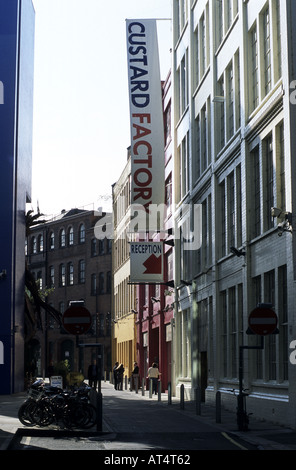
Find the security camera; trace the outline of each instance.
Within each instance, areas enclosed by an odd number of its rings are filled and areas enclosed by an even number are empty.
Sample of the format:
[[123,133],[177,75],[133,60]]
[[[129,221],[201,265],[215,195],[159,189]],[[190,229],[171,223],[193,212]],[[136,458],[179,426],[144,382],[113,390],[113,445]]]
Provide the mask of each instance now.
[[279,218],[282,213],[282,210],[278,208],[274,207],[272,207],[271,210],[271,215],[273,218],[277,218],[275,217]]

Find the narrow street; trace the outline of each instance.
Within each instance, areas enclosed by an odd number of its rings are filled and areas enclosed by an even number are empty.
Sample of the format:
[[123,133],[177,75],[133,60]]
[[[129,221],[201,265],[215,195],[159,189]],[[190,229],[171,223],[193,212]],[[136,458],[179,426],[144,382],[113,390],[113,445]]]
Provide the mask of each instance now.
[[[183,456],[185,451],[206,450],[254,450],[258,447],[250,444],[228,431],[208,423],[193,413],[183,412],[176,402],[170,405],[163,401],[159,403],[156,396],[149,400],[147,391],[145,397],[130,391],[116,391],[111,384],[102,384],[103,400],[103,433],[92,432],[88,433],[69,433],[51,429],[24,428],[14,441],[11,450],[57,450],[120,451],[132,455],[133,451],[141,451],[173,453]],[[233,431],[237,430],[235,420],[233,426]]]

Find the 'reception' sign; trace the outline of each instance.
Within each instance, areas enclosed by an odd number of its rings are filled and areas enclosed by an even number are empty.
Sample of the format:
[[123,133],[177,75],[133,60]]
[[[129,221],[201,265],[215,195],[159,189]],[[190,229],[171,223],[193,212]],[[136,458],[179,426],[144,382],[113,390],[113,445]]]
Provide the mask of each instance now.
[[156,20],[147,19],[143,20],[126,20],[127,44],[128,74],[130,110],[131,144],[131,203],[142,207],[148,214],[150,204],[163,204],[164,200],[164,137],[162,99],[158,46]]

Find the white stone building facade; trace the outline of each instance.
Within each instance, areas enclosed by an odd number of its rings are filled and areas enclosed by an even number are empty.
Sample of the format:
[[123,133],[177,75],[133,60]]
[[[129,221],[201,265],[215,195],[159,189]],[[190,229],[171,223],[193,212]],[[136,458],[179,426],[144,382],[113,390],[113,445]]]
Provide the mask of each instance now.
[[[223,405],[236,408],[236,399],[230,391],[239,387],[239,346],[254,346],[260,343],[260,336],[247,334],[249,313],[260,303],[270,303],[278,318],[278,333],[264,337],[264,349],[245,349],[243,355],[243,383],[249,394],[247,401],[248,412],[259,418],[296,426],[295,395],[296,366],[290,362],[290,342],[296,339],[295,316],[295,241],[293,231],[295,196],[295,165],[293,159],[295,143],[295,104],[293,100],[293,81],[296,77],[295,66],[295,40],[293,30],[296,2],[283,0],[173,0],[173,53],[172,74],[174,95],[173,116],[175,166],[174,175],[175,223],[180,227],[190,211],[191,228],[195,227],[193,217],[195,205],[202,205],[201,244],[199,249],[187,250],[182,239],[175,242],[175,268],[176,304],[173,352],[174,392],[178,396],[181,383],[185,386],[186,395],[193,397],[194,388],[201,387],[202,399],[214,401],[216,392],[221,391]],[[280,218],[272,214],[272,207],[281,209]]]

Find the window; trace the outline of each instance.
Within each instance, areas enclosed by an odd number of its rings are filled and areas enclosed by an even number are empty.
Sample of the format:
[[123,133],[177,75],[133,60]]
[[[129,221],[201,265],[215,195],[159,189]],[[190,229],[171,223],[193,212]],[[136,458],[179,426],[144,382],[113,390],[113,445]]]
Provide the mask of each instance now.
[[73,227],[70,227],[68,231],[68,245],[71,246],[74,244],[74,234]]
[[226,255],[226,202],[225,185],[225,181],[223,181],[219,186],[219,190],[220,220],[220,256],[222,257]]
[[287,266],[285,265],[279,268],[278,273],[278,313],[280,333],[279,342],[280,340],[280,364],[283,364],[280,368],[280,373],[281,375],[280,380],[288,380],[288,352],[289,348],[288,337],[288,309],[287,300],[288,296],[287,283]]
[[[276,380],[277,376],[276,369],[276,335],[270,334],[266,339],[266,343],[265,354],[268,353],[268,368],[266,374],[268,380]],[[273,270],[268,272],[264,276],[264,301],[271,304],[273,307],[275,304],[275,271]]]
[[235,183],[234,172],[232,172],[228,177],[228,182],[227,180],[228,186],[228,233],[229,247],[234,246],[236,245],[235,236],[235,229],[236,225],[235,220],[236,219],[235,215]]
[[278,145],[277,146],[278,150],[277,157],[277,168],[279,187],[278,194],[277,196],[279,200],[278,206],[284,210],[285,210],[286,206],[285,183],[285,165],[284,142],[284,125],[282,122],[277,128],[276,133]]
[[65,247],[66,245],[66,237],[65,230],[63,229],[61,229],[60,234],[60,247]]
[[32,238],[32,253],[35,254],[37,253],[37,241],[35,236],[33,237]]
[[201,171],[202,173],[207,169],[208,165],[208,147],[207,126],[207,116],[206,105],[202,107],[201,114],[201,137],[202,135],[201,142]]
[[263,14],[263,40],[264,62],[264,92],[265,90],[264,96],[268,94],[271,89],[272,74],[271,67],[271,47],[270,24],[270,19],[269,8],[267,8]]
[[275,7],[276,5],[276,22],[277,38],[276,42],[277,52],[277,68],[276,66],[277,73],[276,80],[278,80],[282,75],[282,70],[281,49],[281,35],[280,14],[280,0],[276,0]]
[[44,248],[44,241],[43,234],[40,234],[38,238],[38,250],[39,252],[43,252]]
[[227,377],[227,292],[223,290],[220,294],[220,299],[221,317],[220,315],[221,321],[221,361],[222,371],[221,371],[224,377]]
[[96,276],[96,274],[92,274],[91,277],[91,295],[96,295],[97,291]]
[[79,282],[80,284],[85,283],[85,260],[80,260],[79,263]]
[[97,255],[96,248],[96,239],[92,239],[91,242],[91,256],[93,257]]
[[258,106],[259,102],[259,82],[258,59],[258,51],[257,32],[256,23],[250,33],[251,41],[251,70],[252,74],[251,85],[252,96],[251,111],[252,111]]
[[226,71],[227,83],[227,122],[228,126],[227,127],[227,131],[228,139],[229,139],[233,136],[234,132],[234,86],[233,73],[233,69],[232,62],[228,67]]
[[253,191],[253,204],[254,210],[252,215],[253,219],[253,237],[257,237],[261,232],[261,200],[260,177],[260,168],[259,151],[259,147],[255,147],[257,148],[252,152],[253,168],[253,177],[252,181]]
[[59,269],[59,284],[62,288],[63,287],[66,285],[66,273],[65,266],[64,264],[60,264]]
[[237,375],[238,370],[237,365],[237,353],[238,329],[237,325],[236,306],[236,287],[231,287],[228,292],[229,308],[229,325],[230,345],[230,349],[231,359],[229,375],[233,378],[236,378],[238,374]]
[[85,228],[84,224],[81,224],[79,228],[79,243],[85,243]]
[[74,285],[74,270],[73,263],[71,262],[69,262],[67,266],[67,274],[68,278],[67,281],[68,285]]
[[171,102],[169,102],[164,114],[164,126],[165,142],[165,146],[168,145],[171,140]]
[[178,24],[178,28],[179,28],[178,32],[178,36],[180,36],[187,21],[187,1],[189,0],[177,0],[178,2],[178,20],[179,18]]
[[105,251],[104,248],[105,239],[102,240],[101,238],[98,242],[99,246],[99,255],[103,255]]
[[50,233],[49,242],[49,249],[52,250],[54,249],[54,232],[52,232]]
[[109,270],[107,273],[107,278],[106,293],[111,293],[112,283],[112,278],[111,273]]
[[166,181],[165,184],[165,197],[166,213],[166,217],[167,217],[171,214],[172,210],[172,178],[171,173],[170,175]]
[[39,288],[41,291],[43,287],[42,276],[42,271],[38,271],[37,276],[37,280],[39,283]]
[[181,117],[185,111],[187,107],[188,103],[188,61],[187,59],[188,53],[187,49],[186,52],[183,57],[180,64],[178,71],[178,75],[179,79],[178,83],[179,89],[179,104],[178,102],[179,110],[179,117]]
[[54,287],[54,267],[52,266],[50,266],[49,271],[49,277],[50,287]]
[[266,198],[265,217],[266,231],[274,226],[274,220],[271,214],[271,209],[274,205],[274,174],[273,155],[272,138],[271,134],[263,143],[263,147],[265,154],[265,188]]
[[189,154],[189,150],[188,133],[183,139],[179,147],[178,148],[178,159],[180,175],[179,195],[179,199],[182,199],[187,193],[189,189],[189,179],[188,170],[189,172],[188,164]]
[[225,118],[224,99],[223,101],[224,93],[224,76],[222,76],[218,82],[217,91],[219,97],[221,97],[221,101],[217,105],[218,110],[217,114],[218,124],[218,151],[219,151],[224,147],[225,143]]
[[180,332],[181,358],[180,356],[180,371],[179,375],[184,378],[191,377],[191,363],[190,356],[191,358],[190,343],[190,310],[186,310],[181,312],[179,316],[180,326],[179,332]]
[[103,294],[104,292],[104,274],[105,273],[101,272],[99,274],[99,294]]

